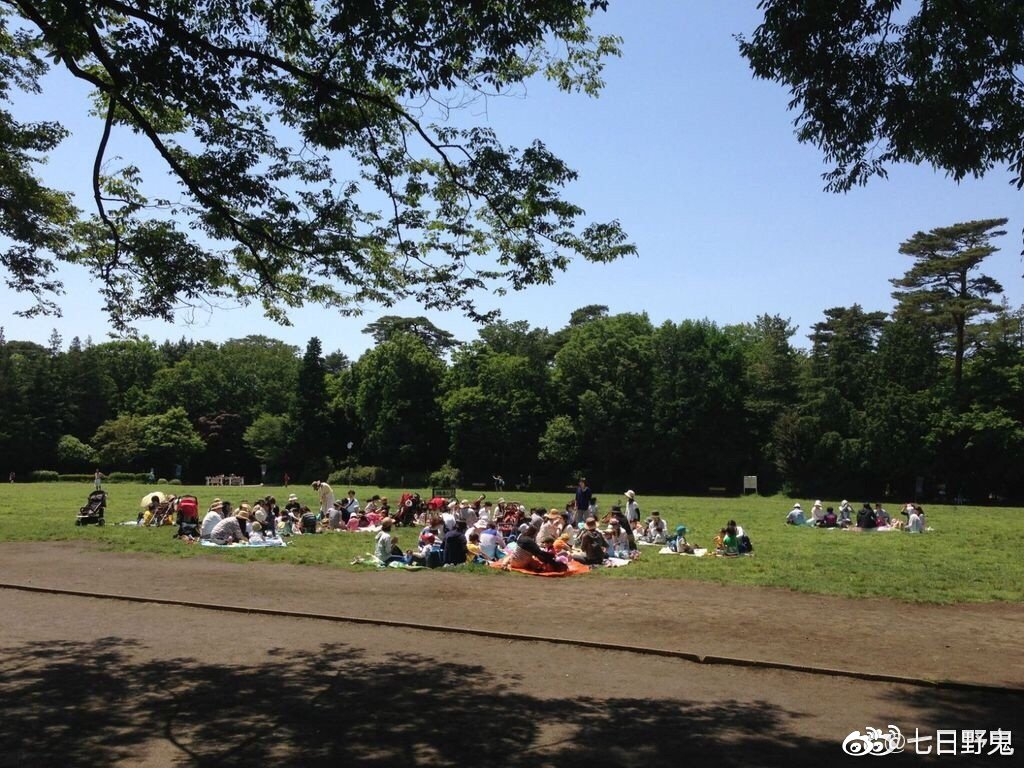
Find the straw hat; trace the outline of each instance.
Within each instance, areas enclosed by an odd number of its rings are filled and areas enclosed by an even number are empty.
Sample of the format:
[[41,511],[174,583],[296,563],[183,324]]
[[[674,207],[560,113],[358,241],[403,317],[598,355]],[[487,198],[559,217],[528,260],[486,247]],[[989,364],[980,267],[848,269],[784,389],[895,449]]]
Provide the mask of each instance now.
[[625,492],[625,496],[631,500],[635,500],[635,492],[632,490],[628,490]]
[[250,518],[250,514],[249,509],[243,506],[236,512],[235,517],[244,519],[248,521]]

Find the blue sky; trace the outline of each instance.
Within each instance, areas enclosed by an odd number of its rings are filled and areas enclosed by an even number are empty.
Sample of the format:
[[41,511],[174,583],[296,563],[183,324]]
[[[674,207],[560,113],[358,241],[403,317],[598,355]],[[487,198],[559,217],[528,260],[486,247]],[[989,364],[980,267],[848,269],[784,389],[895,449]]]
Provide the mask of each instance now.
[[[912,261],[898,253],[898,245],[917,231],[973,219],[1009,217],[1008,235],[996,243],[1003,249],[988,259],[984,271],[1000,280],[1012,305],[1022,303],[1020,197],[1004,169],[958,185],[927,167],[892,167],[890,176],[840,196],[824,192],[821,174],[827,170],[817,149],[795,142],[787,92],[777,85],[753,80],[732,35],[752,32],[759,18],[754,3],[702,3],[673,0],[613,1],[608,13],[597,17],[596,29],[624,36],[624,57],[608,62],[605,90],[598,99],[560,93],[545,83],[533,83],[522,97],[493,98],[472,108],[476,120],[492,126],[506,142],[521,146],[537,137],[581,173],[569,196],[597,220],[620,219],[640,254],[608,266],[576,262],[556,283],[500,298],[482,297],[481,306],[500,306],[505,317],[555,329],[564,325],[573,309],[586,304],[607,304],[612,312],[646,311],[654,323],[704,317],[723,325],[753,320],[760,313],[780,314],[799,326],[794,342],[804,347],[807,333],[826,308],[859,303],[869,310],[892,308],[888,279],[903,274]],[[339,349],[356,358],[370,343],[362,328],[381,314],[426,315],[464,341],[475,337],[475,325],[455,313],[426,313],[410,302],[387,310],[368,306],[363,317],[345,318],[313,306],[294,313],[290,329],[264,319],[258,308],[224,309],[170,325],[160,322],[139,323],[138,331],[158,340],[183,336],[219,341],[258,332],[301,346],[312,335],[320,336],[325,350]],[[44,96],[21,102],[20,119],[60,119],[74,132],[45,171],[50,182],[77,191],[81,207],[88,207],[88,175],[100,126],[87,116],[86,92],[76,83],[52,77]],[[104,339],[110,330],[87,274],[68,267],[61,272],[68,289],[63,318],[2,318],[7,337],[44,342],[54,327],[64,335]],[[165,174],[138,141],[128,138],[113,149],[160,180]],[[10,309],[25,306],[26,300],[0,287],[0,300]]]

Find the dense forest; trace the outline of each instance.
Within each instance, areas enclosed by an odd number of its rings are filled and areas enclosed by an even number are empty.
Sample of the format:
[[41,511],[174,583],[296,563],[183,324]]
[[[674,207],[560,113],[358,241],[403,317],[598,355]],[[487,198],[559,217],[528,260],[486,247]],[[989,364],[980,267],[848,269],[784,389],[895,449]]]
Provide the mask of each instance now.
[[341,350],[325,354],[317,337],[303,350],[259,335],[224,342],[121,340],[98,343],[51,336],[47,345],[0,338],[0,466],[27,478],[29,471],[154,470],[167,478],[181,464],[186,480],[226,472],[255,477],[266,463],[269,480],[334,476],[342,479],[426,485],[432,471],[458,472],[461,485],[488,483],[497,473],[513,486],[562,487],[584,472],[596,488],[704,492],[711,488],[740,489],[743,474],[757,474],[761,492],[782,490],[805,495],[1019,498],[1024,451],[1024,311],[991,301],[1003,289],[977,270],[999,219],[921,233],[902,245],[915,265],[894,283],[896,306],[891,315],[854,306],[829,308],[811,330],[807,349],[794,345],[795,330],[785,317],[766,315],[723,328],[706,319],[652,324],[646,314],[609,314],[606,306],[590,305],[574,311],[567,326],[552,332],[523,321],[482,324],[475,341],[462,344],[424,318],[384,316],[366,328],[376,344],[353,362]]

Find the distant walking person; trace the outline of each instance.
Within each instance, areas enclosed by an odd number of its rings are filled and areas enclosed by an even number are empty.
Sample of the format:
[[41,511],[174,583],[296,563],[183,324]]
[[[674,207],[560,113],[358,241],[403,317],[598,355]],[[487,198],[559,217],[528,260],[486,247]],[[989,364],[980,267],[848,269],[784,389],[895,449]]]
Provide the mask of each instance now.
[[15,483],[16,473],[12,470],[9,474],[9,481],[11,484]]
[[102,481],[104,477],[103,473],[97,468],[94,474],[94,486],[95,490],[100,490],[102,486]]
[[496,492],[503,492],[505,485],[505,481],[501,475],[493,475],[494,484]]

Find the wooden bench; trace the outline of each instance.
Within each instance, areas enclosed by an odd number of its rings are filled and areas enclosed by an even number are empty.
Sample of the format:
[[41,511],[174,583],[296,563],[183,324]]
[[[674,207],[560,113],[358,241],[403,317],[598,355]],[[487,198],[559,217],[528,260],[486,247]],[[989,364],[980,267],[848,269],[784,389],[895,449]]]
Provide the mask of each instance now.
[[723,486],[712,486],[708,488],[708,493],[712,495],[725,495],[727,491],[727,488]]

